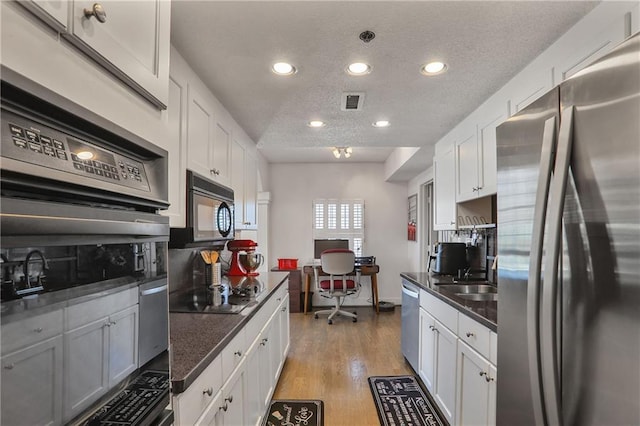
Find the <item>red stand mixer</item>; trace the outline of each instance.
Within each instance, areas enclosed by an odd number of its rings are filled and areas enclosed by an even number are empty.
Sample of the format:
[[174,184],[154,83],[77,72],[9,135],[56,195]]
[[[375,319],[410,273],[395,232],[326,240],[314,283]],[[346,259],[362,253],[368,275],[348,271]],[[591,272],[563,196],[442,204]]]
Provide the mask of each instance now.
[[259,268],[263,261],[263,256],[259,253],[255,253],[255,250],[258,244],[252,240],[232,240],[227,243],[227,248],[231,253],[231,261],[230,268],[228,272],[228,276],[256,276],[260,274],[255,271]]

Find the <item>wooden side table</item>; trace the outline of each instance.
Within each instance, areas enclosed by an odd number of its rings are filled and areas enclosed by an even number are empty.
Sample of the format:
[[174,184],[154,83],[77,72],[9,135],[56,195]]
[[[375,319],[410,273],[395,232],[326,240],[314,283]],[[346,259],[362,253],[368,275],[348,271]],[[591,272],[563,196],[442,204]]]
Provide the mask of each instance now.
[[[378,294],[377,275],[379,271],[379,265],[363,265],[359,268],[360,270],[361,276],[368,276],[371,278],[372,294],[372,307],[376,309],[376,314],[379,314],[379,301]],[[308,299],[311,287],[311,280],[314,273],[313,269],[314,265],[304,265],[303,270],[305,277],[305,298],[303,308],[304,315],[307,313]]]

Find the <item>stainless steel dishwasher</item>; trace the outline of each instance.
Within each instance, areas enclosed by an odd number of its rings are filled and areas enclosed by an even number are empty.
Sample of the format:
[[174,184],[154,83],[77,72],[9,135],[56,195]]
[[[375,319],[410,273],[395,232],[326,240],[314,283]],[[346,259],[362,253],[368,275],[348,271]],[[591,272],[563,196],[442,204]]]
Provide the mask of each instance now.
[[406,280],[402,280],[402,306],[401,315],[402,323],[401,346],[402,352],[405,358],[417,373],[419,370],[418,366],[419,354],[419,290],[417,286],[411,283]]

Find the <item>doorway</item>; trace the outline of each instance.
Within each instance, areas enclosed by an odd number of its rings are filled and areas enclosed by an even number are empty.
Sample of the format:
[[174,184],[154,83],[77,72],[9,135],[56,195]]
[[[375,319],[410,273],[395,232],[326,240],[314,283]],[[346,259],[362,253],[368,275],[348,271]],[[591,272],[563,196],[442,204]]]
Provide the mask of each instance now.
[[433,198],[434,195],[433,180],[431,180],[421,185],[420,192],[422,203],[421,225],[420,246],[420,266],[421,272],[426,272],[428,268],[428,263],[433,245],[437,240],[437,232],[433,230],[434,199]]

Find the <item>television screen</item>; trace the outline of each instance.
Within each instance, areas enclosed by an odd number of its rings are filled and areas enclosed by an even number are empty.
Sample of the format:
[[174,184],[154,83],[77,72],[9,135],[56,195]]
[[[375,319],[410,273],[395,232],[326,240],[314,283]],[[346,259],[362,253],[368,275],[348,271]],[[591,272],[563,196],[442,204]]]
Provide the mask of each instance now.
[[349,249],[349,240],[345,239],[314,239],[314,259],[320,259],[322,252],[329,249]]

